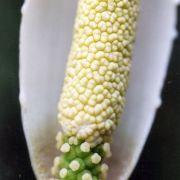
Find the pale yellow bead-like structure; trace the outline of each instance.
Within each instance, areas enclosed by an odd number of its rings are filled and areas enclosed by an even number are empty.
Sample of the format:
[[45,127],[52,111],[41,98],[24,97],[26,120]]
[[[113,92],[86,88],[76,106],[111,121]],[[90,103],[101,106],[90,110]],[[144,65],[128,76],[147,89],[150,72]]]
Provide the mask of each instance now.
[[111,135],[116,127],[123,111],[125,100],[125,95],[128,83],[128,79],[130,71],[133,46],[136,25],[139,8],[139,0],[79,0],[72,45],[67,65],[67,69],[62,92],[58,106],[58,118],[62,128],[63,132],[57,135],[57,148],[65,154],[63,162],[58,164],[56,157],[55,164],[52,170],[55,174],[59,174],[59,179],[72,179],[72,178],[85,180],[106,179],[108,166],[103,163],[104,158],[111,156],[110,145]]
[[135,34],[136,21],[138,13],[138,0],[80,0],[75,23],[75,28],[73,42],[67,66],[65,81],[58,108],[59,112],[58,117],[65,134],[69,137],[71,136],[75,136],[79,139],[85,139],[89,142],[102,141],[101,135],[111,134],[117,125],[119,117],[123,110],[124,104],[124,97],[127,87],[130,68],[131,64],[132,46],[134,40]]

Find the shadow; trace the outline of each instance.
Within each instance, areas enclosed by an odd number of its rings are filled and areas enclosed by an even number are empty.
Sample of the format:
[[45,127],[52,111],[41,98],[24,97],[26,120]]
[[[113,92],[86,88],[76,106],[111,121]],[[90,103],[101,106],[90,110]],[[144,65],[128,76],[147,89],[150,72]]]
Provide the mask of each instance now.
[[19,59],[18,55],[19,37],[19,30],[21,14],[20,13],[20,9],[23,2],[22,0],[7,0],[3,1],[0,1],[0,180],[20,180],[18,179],[26,180],[31,180],[35,179],[32,171],[30,163],[27,149],[22,127],[20,113],[20,107],[18,99],[19,94],[18,65]]

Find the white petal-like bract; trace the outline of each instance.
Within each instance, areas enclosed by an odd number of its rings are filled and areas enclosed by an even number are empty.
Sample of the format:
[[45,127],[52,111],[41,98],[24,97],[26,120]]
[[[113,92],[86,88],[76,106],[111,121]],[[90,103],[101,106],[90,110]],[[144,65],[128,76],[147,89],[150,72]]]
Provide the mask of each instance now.
[[[20,98],[24,131],[28,145],[33,168],[37,178],[41,180],[49,179],[50,175],[50,169],[53,163],[53,159],[56,154],[55,145],[55,137],[58,129],[57,120],[57,105],[64,77],[64,70],[71,43],[74,19],[76,10],[77,0],[70,1],[64,0],[26,0],[22,10],[22,19],[20,37]],[[141,0],[141,10],[138,27],[133,60],[132,71],[127,96],[125,111],[123,115],[122,121],[116,131],[113,146],[113,157],[110,162],[110,176],[112,180],[126,180],[132,171],[138,159],[152,124],[157,107],[161,104],[160,95],[163,82],[165,76],[170,53],[172,40],[175,34],[175,3],[171,0],[153,0],[149,1]]]

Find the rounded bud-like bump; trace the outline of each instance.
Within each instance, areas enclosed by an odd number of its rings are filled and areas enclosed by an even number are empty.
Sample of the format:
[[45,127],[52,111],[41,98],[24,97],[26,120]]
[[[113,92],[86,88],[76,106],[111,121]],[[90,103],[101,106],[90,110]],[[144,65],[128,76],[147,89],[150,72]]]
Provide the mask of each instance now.
[[68,172],[69,171],[65,168],[64,168],[60,170],[59,175],[61,178],[65,178],[67,176]]
[[77,160],[73,160],[70,164],[69,167],[73,170],[71,171],[75,171],[79,170],[80,166],[80,164]]
[[111,157],[112,152],[111,154],[110,144],[106,142],[106,143],[103,144],[103,149],[106,155],[106,157]]
[[140,0],[111,0],[105,1],[101,0],[83,0],[79,2],[79,6],[75,23],[75,27],[72,47],[67,66],[66,77],[65,77],[63,89],[58,107],[58,118],[62,127],[63,133],[58,133],[56,138],[57,142],[57,148],[62,151],[61,160],[56,158],[52,169],[52,173],[61,179],[94,180],[107,178],[108,165],[102,164],[104,159],[111,156],[110,143],[111,136],[118,123],[119,117],[123,111],[125,95],[128,83],[128,79],[131,65],[132,47],[134,40],[137,15],[139,10],[138,5]]
[[58,149],[62,146],[63,142],[63,136],[62,132],[58,132],[57,136],[56,137],[57,144],[56,145],[57,149]]
[[90,147],[89,143],[85,142],[81,144],[80,147],[81,151],[84,152],[89,152],[90,151]]
[[60,161],[60,157],[55,157],[54,161],[54,165],[57,166],[58,166]]
[[101,161],[101,157],[98,153],[94,153],[91,157],[91,159],[92,163],[97,164]]
[[103,173],[107,172],[109,168],[107,164],[103,163],[101,166],[101,170]]
[[[94,130],[86,132],[79,132],[81,125],[86,129],[86,124],[82,121],[86,121],[93,125],[92,116],[97,119],[97,123],[103,122],[104,124],[103,128],[99,128],[99,132],[102,137],[104,133],[110,134],[115,129],[119,116],[122,111],[124,104],[124,97],[127,86],[127,80],[129,76],[129,72],[131,61],[132,49],[132,45],[134,38],[135,25],[138,13],[138,1],[134,0],[130,1],[121,0],[106,2],[102,2],[94,1],[88,4],[88,1],[82,0],[78,10],[78,17],[75,23],[75,31],[73,47],[69,58],[64,86],[61,100],[58,107],[59,111],[59,115],[58,117],[62,123],[60,124],[67,124],[62,128],[68,136],[75,136],[80,139],[85,140],[90,136],[94,135]],[[79,112],[82,111],[87,115],[79,118]],[[76,128],[72,126],[74,120],[79,122]],[[108,104],[104,102],[104,99],[107,99],[111,102]],[[105,121],[110,118],[111,121]],[[92,141],[97,137],[94,136]],[[93,99],[93,94],[96,98]],[[124,61],[128,61],[125,64]],[[92,143],[97,144],[95,142],[91,142]]]
[[82,176],[82,180],[92,180],[92,178],[91,174],[87,173],[86,173]]
[[107,172],[109,168],[107,164],[106,165],[105,163],[101,165],[101,175],[102,179],[106,179],[107,177]]
[[56,176],[58,172],[58,168],[54,166],[51,168],[51,174],[54,176]]
[[66,153],[70,151],[70,145],[68,143],[64,143],[61,147],[61,149],[60,150],[64,153]]

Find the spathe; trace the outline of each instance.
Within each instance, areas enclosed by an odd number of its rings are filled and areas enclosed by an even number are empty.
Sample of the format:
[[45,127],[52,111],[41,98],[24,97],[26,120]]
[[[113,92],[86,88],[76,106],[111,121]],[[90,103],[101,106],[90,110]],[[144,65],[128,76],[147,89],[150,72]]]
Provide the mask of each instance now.
[[[58,127],[56,116],[57,114],[57,104],[64,76],[64,71],[70,47],[75,13],[77,1],[57,0],[26,0],[22,10],[23,17],[22,18],[20,40],[20,97],[22,113],[23,125],[33,168],[38,179],[46,180],[50,175],[50,170],[54,156],[57,153],[55,147],[55,138]],[[136,163],[141,152],[153,121],[154,116],[156,109],[160,104],[160,95],[161,89],[166,72],[172,39],[174,37],[175,11],[175,3],[170,0],[154,0],[148,1],[142,0],[141,5],[141,12],[139,20],[131,77],[127,97],[127,101],[121,124],[116,131],[113,146],[113,157],[111,161],[110,170],[111,179],[114,180],[120,179],[124,180],[128,178]]]

